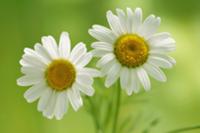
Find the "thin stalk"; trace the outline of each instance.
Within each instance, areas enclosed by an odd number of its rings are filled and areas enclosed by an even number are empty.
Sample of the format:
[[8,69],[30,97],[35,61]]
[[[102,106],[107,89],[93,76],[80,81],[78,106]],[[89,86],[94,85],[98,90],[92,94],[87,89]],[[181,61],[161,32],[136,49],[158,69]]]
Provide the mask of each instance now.
[[91,106],[91,113],[93,120],[95,124],[96,133],[99,133],[101,130],[98,119],[98,115],[96,113],[96,109],[92,101],[89,97],[87,97],[89,102]]
[[200,129],[200,125],[196,125],[194,126],[186,127],[178,129],[173,130],[166,133],[177,133],[189,131],[194,130]]
[[119,81],[115,84],[117,84],[117,90],[116,103],[114,115],[114,117],[113,121],[114,119],[113,124],[113,128],[112,133],[116,133],[117,129],[116,131],[117,128],[118,120],[120,105],[121,93],[120,82]]

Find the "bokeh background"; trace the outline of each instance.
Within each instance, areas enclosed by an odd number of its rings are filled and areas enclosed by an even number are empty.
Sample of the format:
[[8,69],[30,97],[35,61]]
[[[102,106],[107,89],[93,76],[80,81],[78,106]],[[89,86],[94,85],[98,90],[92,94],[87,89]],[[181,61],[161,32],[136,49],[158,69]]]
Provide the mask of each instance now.
[[[171,54],[177,61],[176,66],[170,70],[165,70],[168,80],[166,83],[159,83],[152,79],[152,91],[149,92],[131,96],[140,99],[128,104],[123,107],[120,113],[120,121],[128,113],[138,114],[142,111],[142,119],[138,120],[134,123],[128,123],[136,127],[131,133],[138,133],[149,126],[147,121],[155,118],[159,120],[156,126],[152,127],[151,133],[163,133],[169,130],[181,127],[200,124],[200,0],[0,0],[0,133],[90,133],[94,133],[94,128],[91,116],[87,113],[83,107],[76,113],[71,108],[61,121],[49,120],[43,117],[41,113],[36,110],[37,102],[28,104],[23,97],[23,94],[27,88],[16,86],[16,79],[21,76],[19,61],[23,53],[24,47],[33,47],[36,42],[40,42],[41,36],[46,35],[53,35],[58,41],[61,31],[69,31],[73,44],[83,40],[90,49],[90,43],[94,40],[89,35],[87,31],[94,24],[101,24],[107,26],[105,14],[107,10],[115,11],[115,8],[124,8],[129,7],[133,8],[138,7],[142,7],[145,16],[152,14],[159,15],[162,19],[162,23],[159,31],[166,31],[170,32],[177,42],[177,50]],[[199,133],[200,130],[194,130],[187,133]],[[96,89],[101,89],[101,87],[96,87]]]

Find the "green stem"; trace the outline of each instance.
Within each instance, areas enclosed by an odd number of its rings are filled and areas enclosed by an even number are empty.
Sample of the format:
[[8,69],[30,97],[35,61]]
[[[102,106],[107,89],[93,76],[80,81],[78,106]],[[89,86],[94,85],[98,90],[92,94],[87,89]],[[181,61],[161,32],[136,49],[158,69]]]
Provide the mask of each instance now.
[[121,90],[119,80],[117,83],[117,92],[116,101],[116,105],[114,115],[113,128],[113,129],[112,133],[116,133],[117,129],[116,131],[118,121],[118,117],[119,113],[120,105],[121,94]]
[[98,117],[96,113],[96,109],[92,101],[89,97],[87,97],[89,102],[91,106],[91,114],[93,118],[94,124],[95,122],[95,128],[96,126],[95,130],[96,128],[96,133],[99,133],[101,130],[98,120]]
[[194,125],[196,126],[186,127],[174,130],[167,132],[168,133],[178,133],[188,131],[200,129],[200,125]]

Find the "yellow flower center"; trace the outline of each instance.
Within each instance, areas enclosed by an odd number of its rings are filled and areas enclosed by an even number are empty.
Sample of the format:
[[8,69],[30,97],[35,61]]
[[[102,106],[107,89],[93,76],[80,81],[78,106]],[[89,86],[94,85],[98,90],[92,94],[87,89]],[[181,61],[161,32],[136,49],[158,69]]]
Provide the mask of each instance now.
[[70,88],[75,80],[76,74],[75,68],[74,68],[73,64],[66,60],[62,59],[56,59],[58,60],[54,60],[48,67],[46,71],[46,77],[48,85],[52,88],[58,91],[62,91],[66,89]]
[[116,57],[121,64],[128,67],[137,67],[145,63],[148,57],[148,51],[149,49],[147,44],[143,38],[135,34],[127,34],[122,36],[118,39],[117,40],[115,44],[115,48],[114,52],[116,56]]

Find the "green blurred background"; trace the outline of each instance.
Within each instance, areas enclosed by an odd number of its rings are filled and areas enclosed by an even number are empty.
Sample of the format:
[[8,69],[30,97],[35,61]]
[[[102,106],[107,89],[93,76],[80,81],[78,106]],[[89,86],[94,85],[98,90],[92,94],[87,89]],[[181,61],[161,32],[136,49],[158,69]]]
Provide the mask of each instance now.
[[[32,47],[36,42],[40,42],[41,36],[46,35],[52,35],[58,40],[59,36],[62,31],[67,31],[70,33],[73,45],[81,40],[89,46],[93,39],[89,35],[87,31],[94,24],[101,24],[107,26],[105,14],[110,8],[113,12],[116,7],[125,9],[127,7],[135,8],[139,6],[143,8],[145,17],[152,13],[162,18],[162,23],[159,31],[167,31],[171,33],[177,42],[177,50],[172,55],[177,60],[177,64],[172,70],[165,70],[168,80],[166,83],[155,82],[152,78],[152,91],[139,95],[134,95],[130,97],[140,97],[138,102],[134,102],[123,107],[120,113],[120,121],[128,113],[135,113],[142,112],[142,119],[138,120],[133,126],[137,125],[136,129],[132,133],[138,133],[146,127],[146,122],[151,119],[159,118],[159,123],[152,129],[151,133],[163,133],[169,130],[181,127],[200,124],[200,46],[200,0],[0,0],[0,75],[0,133],[94,133],[94,128],[91,116],[85,111],[83,106],[76,114],[71,108],[61,121],[52,120],[48,120],[41,115],[37,110],[37,102],[28,104],[23,97],[23,94],[27,88],[16,86],[16,79],[21,76],[19,61],[23,53],[24,47]],[[189,133],[199,133],[199,130],[188,132]],[[145,99],[146,102],[140,102],[141,99]],[[96,88],[101,90],[101,87]]]

